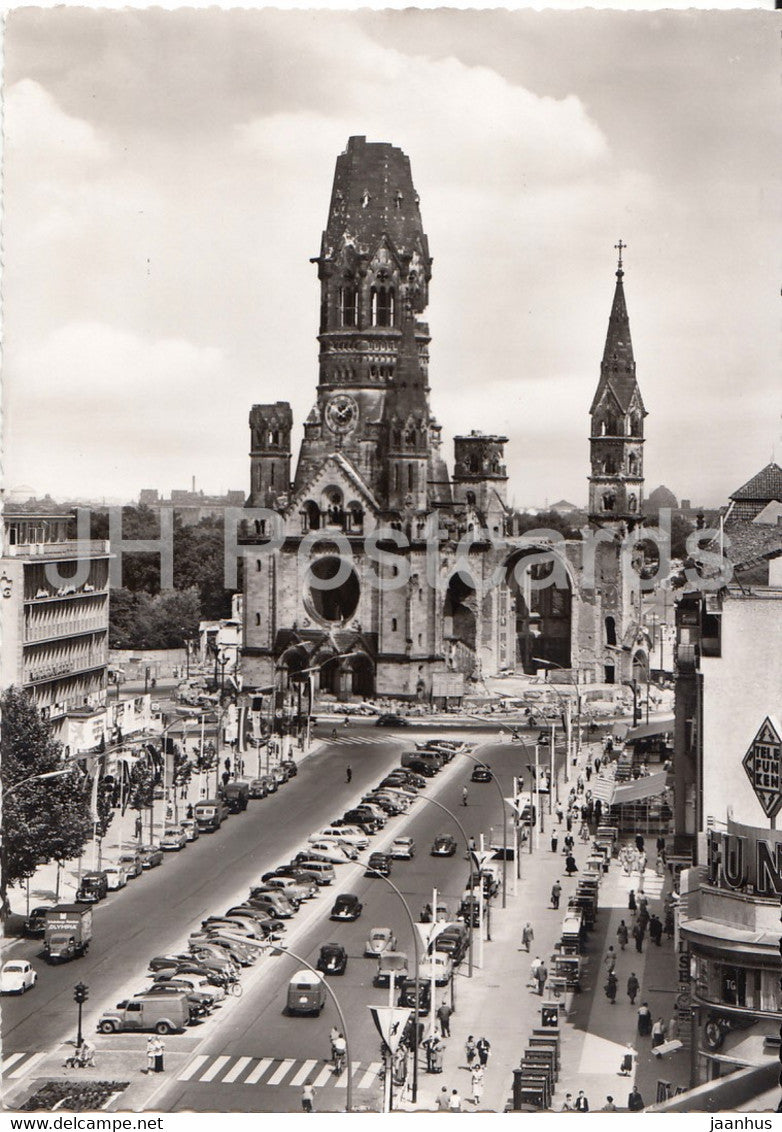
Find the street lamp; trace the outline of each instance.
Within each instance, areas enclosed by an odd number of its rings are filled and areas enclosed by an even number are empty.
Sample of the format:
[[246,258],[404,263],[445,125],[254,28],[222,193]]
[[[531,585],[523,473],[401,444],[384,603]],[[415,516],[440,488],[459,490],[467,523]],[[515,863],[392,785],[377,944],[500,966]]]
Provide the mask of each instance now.
[[352,1112],[352,1062],[346,1020],[339,1001],[328,980],[321,975],[314,966],[290,948],[276,941],[260,940],[251,937],[239,936],[227,931],[222,933],[226,939],[247,946],[255,947],[263,954],[273,951],[280,952],[291,957],[315,975],[320,981],[334,1003],[342,1028],[342,1034],[345,1040],[346,1067],[347,1077],[346,1112]]
[[[506,909],[506,877],[507,841],[507,821],[505,797],[499,782],[491,768],[487,767],[492,781],[498,792],[500,799],[502,813],[503,829],[502,886],[502,908]],[[460,754],[469,759],[477,765],[485,766],[479,758],[463,750],[456,753]]]

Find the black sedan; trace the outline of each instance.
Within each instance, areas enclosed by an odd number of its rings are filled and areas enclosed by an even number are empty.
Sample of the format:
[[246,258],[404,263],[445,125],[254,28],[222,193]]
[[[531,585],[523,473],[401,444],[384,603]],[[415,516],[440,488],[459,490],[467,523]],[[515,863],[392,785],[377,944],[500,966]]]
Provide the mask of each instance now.
[[367,864],[366,871],[367,875],[378,874],[387,878],[391,870],[391,859],[390,855],[382,852],[373,852],[369,857]]
[[409,726],[409,722],[407,718],[394,713],[384,713],[377,718],[375,726],[380,727],[404,727]]
[[41,938],[44,934],[46,913],[50,906],[40,906],[32,909],[29,916],[24,922],[24,934],[29,938]]
[[355,894],[341,894],[336,899],[330,914],[330,919],[340,921],[354,921],[358,919],[364,907]]
[[348,956],[344,946],[333,942],[322,945],[317,965],[317,969],[327,975],[343,975],[346,969]]
[[433,856],[449,857],[454,855],[457,849],[457,844],[455,838],[450,835],[442,835],[435,838],[430,853]]
[[492,779],[492,774],[490,768],[484,764],[478,764],[474,766],[471,777],[471,782],[481,783],[490,782]]

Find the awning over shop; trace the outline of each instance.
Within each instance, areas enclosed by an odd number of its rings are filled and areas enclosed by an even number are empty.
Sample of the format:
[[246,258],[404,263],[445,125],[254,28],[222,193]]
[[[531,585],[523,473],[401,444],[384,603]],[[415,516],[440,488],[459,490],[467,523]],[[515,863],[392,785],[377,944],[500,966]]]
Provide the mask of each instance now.
[[709,948],[746,955],[768,956],[769,950],[776,951],[780,937],[774,933],[753,930],[747,927],[735,926],[701,918],[691,919],[682,918],[680,926],[683,938]]
[[674,717],[670,716],[658,720],[654,720],[647,723],[631,729],[627,733],[625,741],[631,743],[637,740],[654,737],[674,731]]
[[616,784],[610,805],[619,805],[644,800],[663,793],[666,789],[667,775],[665,770],[624,783]]

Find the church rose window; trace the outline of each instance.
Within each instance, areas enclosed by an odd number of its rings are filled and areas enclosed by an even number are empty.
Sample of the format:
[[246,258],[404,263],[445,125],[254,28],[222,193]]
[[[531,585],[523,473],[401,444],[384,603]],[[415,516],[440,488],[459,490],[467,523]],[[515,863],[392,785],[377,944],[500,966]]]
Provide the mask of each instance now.
[[328,556],[316,560],[310,564],[305,576],[307,603],[312,613],[321,620],[334,623],[343,622],[353,616],[358,606],[360,595],[360,584],[355,569],[344,560],[336,556]]

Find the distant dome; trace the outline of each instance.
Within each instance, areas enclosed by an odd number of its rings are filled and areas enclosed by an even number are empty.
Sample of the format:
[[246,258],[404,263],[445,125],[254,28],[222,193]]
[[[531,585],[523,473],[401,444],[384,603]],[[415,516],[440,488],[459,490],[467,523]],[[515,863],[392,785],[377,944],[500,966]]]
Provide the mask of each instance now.
[[646,501],[646,508],[650,511],[656,512],[663,508],[668,508],[672,510],[677,510],[679,505],[676,496],[667,487],[660,485],[649,494]]

